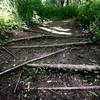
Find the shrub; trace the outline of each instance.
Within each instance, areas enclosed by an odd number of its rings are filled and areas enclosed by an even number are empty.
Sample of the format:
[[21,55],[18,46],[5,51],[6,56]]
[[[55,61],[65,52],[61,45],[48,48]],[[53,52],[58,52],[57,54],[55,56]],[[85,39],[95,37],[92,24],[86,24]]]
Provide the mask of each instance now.
[[64,7],[60,7],[53,5],[48,4],[43,6],[45,7],[43,8],[40,16],[44,18],[50,19],[53,20],[62,20],[72,17],[77,16],[78,6],[76,4],[74,5],[75,4],[67,5]]
[[5,33],[11,31],[11,30],[16,28],[19,27],[21,22],[20,21],[17,17],[16,15],[11,12],[6,8],[5,7],[1,7],[0,10],[0,45],[4,43],[5,43],[8,38]]
[[88,28],[91,22],[93,22],[97,20],[100,20],[100,1],[96,0],[92,1],[94,0],[92,0],[90,1],[84,5],[80,6],[79,9],[79,13],[78,18],[77,18],[80,23],[83,27]]
[[96,22],[92,22],[89,27],[89,31],[92,33],[95,33],[94,37],[93,35],[92,41],[94,42],[100,39],[100,22],[94,21]]
[[65,12],[65,16],[69,18],[72,17],[76,17],[78,14],[78,5],[76,4],[69,4],[71,5],[66,5],[64,8]]
[[17,13],[20,19],[25,22],[28,26],[31,26],[33,24],[33,20],[32,20],[34,13],[35,10],[39,15],[40,11],[41,10],[39,10],[41,5],[41,1],[39,0],[15,0],[15,6],[17,10]]
[[87,29],[93,33],[95,33],[97,38],[98,37],[100,36],[100,1],[98,0],[90,0],[90,1],[86,3],[86,4],[79,7],[80,9],[79,10],[79,14],[77,18],[78,21],[82,27]]

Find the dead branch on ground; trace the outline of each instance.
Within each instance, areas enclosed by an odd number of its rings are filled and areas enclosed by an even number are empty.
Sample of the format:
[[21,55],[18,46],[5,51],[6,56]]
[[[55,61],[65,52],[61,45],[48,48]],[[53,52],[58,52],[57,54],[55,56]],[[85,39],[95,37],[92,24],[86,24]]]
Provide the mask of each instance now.
[[49,68],[53,68],[62,69],[66,70],[64,69],[77,70],[90,70],[88,71],[93,70],[100,70],[100,66],[96,65],[88,65],[82,64],[78,65],[72,64],[39,64],[29,63],[31,64],[27,64],[27,66],[32,67],[37,67],[35,68],[39,67],[43,67],[44,69],[44,67]]
[[74,42],[70,43],[67,43],[57,44],[43,45],[39,45],[25,46],[12,46],[7,48],[15,49],[19,49],[32,48],[42,48],[55,47],[67,46],[71,46],[76,45],[74,46],[84,45],[93,44],[89,42]]
[[[29,89],[32,90],[37,90],[35,89],[40,90],[96,90],[94,89],[99,90],[100,88],[100,86],[82,86],[80,87],[43,87],[33,88],[35,87]],[[25,88],[26,90],[28,89],[26,88]]]

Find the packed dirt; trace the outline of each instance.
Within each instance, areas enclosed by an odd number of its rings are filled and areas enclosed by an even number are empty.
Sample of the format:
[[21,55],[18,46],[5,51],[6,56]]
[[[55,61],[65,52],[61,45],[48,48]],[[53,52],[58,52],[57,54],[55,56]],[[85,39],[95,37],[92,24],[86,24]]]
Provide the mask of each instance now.
[[[100,68],[95,70],[74,70],[69,68],[67,69],[63,69],[63,65],[61,69],[55,68],[48,68],[43,66],[39,67],[28,66],[28,64],[37,64],[41,65],[46,64],[70,64],[78,66],[79,65],[100,66],[100,47],[99,43],[91,44],[90,45],[90,40],[89,38],[90,34],[84,30],[80,29],[77,29],[75,25],[75,21],[72,19],[70,19],[66,21],[61,21],[44,23],[40,26],[34,27],[30,29],[23,28],[25,29],[23,31],[15,30],[8,34],[10,35],[12,39],[2,48],[0,48],[0,100],[100,100]],[[59,51],[62,50],[61,52],[55,53],[55,52]],[[74,89],[71,88],[74,87]],[[76,44],[79,43],[78,45]],[[69,87],[70,89],[67,88]]]

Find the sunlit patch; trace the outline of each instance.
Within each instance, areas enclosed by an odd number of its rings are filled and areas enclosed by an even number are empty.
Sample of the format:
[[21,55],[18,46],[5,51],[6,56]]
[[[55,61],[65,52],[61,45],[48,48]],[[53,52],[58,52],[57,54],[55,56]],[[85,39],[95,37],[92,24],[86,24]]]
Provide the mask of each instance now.
[[52,27],[50,28],[54,29],[58,31],[61,31],[66,32],[72,30],[70,29],[65,29],[61,27]]
[[48,32],[54,33],[55,34],[68,35],[72,35],[72,33],[68,32],[57,31],[57,30],[52,29],[44,27],[39,27],[39,28]]

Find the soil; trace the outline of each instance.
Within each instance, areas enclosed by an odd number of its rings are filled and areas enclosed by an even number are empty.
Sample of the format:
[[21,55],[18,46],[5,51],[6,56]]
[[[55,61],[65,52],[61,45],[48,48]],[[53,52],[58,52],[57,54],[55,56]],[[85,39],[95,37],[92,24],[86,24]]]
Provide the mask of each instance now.
[[[30,29],[24,29],[23,31],[17,30],[12,31],[12,32],[8,34],[10,35],[12,39],[16,39],[25,38],[32,36],[44,36],[38,38],[24,39],[16,41],[9,42],[4,48],[0,48],[0,73],[1,73],[15,67],[20,65],[32,59],[35,59],[67,47],[67,48],[69,48],[62,52],[49,57],[47,57],[30,63],[39,64],[73,64],[77,65],[81,64],[88,65],[100,65],[100,45],[98,44],[92,44],[74,45],[54,47],[44,47],[38,48],[40,47],[30,48],[17,48],[17,47],[22,46],[26,46],[45,45],[49,45],[65,43],[84,42],[88,42],[89,40],[89,33],[81,29],[78,29],[75,24],[75,20],[74,19],[70,19],[66,21],[59,21],[53,22],[43,23],[43,25],[34,27]],[[100,72],[99,70],[91,71],[83,70],[85,71],[72,70],[68,69],[68,70],[59,69],[55,68],[54,69],[46,68],[41,68],[37,67],[33,68],[26,65],[24,65],[17,69],[8,72],[0,76],[0,100],[100,100],[100,89],[77,90],[63,90],[65,89],[59,90],[52,90],[54,89],[48,90],[43,89],[41,90],[36,89],[40,87],[47,87],[45,88],[60,87],[73,87],[96,86],[100,86]],[[45,30],[45,29],[49,29],[50,30]],[[17,46],[16,48],[12,47]],[[49,35],[47,36],[44,35]]]

